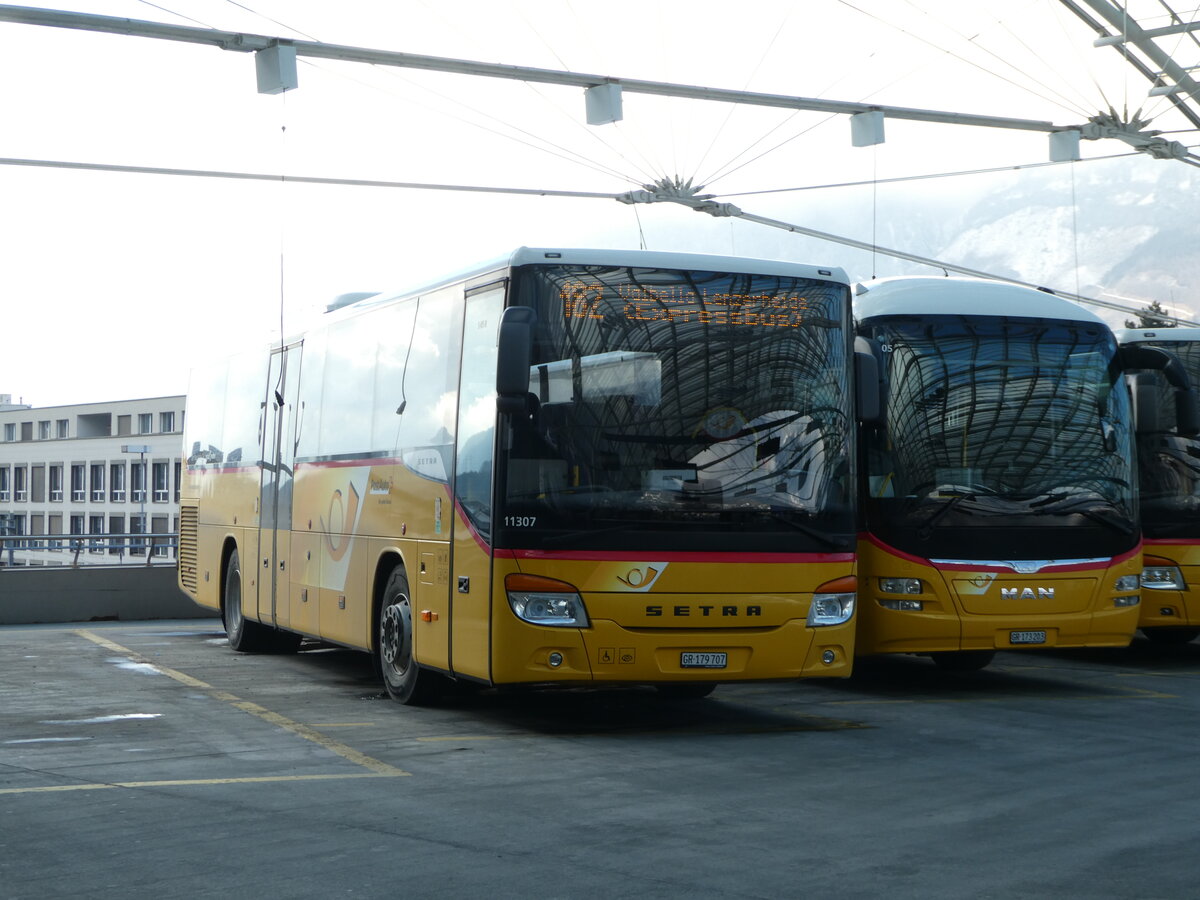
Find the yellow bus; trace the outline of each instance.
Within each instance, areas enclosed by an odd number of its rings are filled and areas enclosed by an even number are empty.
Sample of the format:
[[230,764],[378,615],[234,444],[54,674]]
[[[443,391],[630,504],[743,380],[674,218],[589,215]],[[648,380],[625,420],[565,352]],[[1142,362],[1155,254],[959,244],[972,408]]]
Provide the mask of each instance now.
[[194,373],[186,406],[187,475],[181,495],[180,586],[201,605],[221,612],[232,648],[242,652],[295,650],[304,637],[371,653],[392,698],[427,703],[449,684],[503,686],[645,684],[678,696],[704,696],[719,682],[848,675],[853,659],[855,580],[853,345],[849,284],[842,270],[781,262],[662,252],[521,248],[502,261],[415,291],[356,298],[301,335]]
[[[987,666],[998,649],[1125,646],[1138,626],[1142,543],[1134,460],[1134,429],[1129,391],[1123,379],[1124,362],[1113,332],[1101,319],[1079,305],[1045,291],[974,279],[936,277],[885,279],[856,288],[857,331],[879,358],[884,412],[874,421],[863,421],[861,434],[860,589],[857,654],[926,653],[945,669],[972,670]],[[1163,367],[1167,354],[1144,354],[1143,364]]]
[[[1200,439],[1196,435],[1195,422],[1177,414],[1177,390],[1159,372],[1135,372],[1131,377],[1135,406],[1139,411],[1138,458],[1145,554],[1142,577],[1143,599],[1139,626],[1146,637],[1158,643],[1188,643],[1200,635]],[[1180,361],[1193,385],[1200,383],[1200,328],[1190,327],[1119,330],[1118,337],[1123,348],[1153,348],[1169,352]]]

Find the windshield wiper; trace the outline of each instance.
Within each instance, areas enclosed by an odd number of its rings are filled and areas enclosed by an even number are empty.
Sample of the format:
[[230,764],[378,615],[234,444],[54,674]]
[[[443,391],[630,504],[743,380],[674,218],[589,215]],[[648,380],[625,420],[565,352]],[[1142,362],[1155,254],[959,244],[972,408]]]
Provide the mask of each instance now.
[[1056,494],[1050,494],[1047,499],[1030,505],[1030,513],[1037,516],[1054,515],[1079,515],[1109,527],[1125,535],[1133,534],[1135,529],[1128,519],[1105,513],[1106,507],[1097,504],[1097,497],[1075,497],[1061,492]]
[[923,540],[928,539],[933,529],[942,518],[964,500],[973,500],[977,498],[977,494],[968,492],[956,495],[945,500],[930,516],[927,521],[918,526],[916,533],[919,538]]

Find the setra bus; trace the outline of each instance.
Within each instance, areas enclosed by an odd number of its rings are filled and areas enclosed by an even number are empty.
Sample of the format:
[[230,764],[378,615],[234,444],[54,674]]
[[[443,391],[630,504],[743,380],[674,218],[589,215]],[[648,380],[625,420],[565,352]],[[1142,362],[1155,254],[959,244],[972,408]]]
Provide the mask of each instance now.
[[181,497],[180,587],[201,605],[221,612],[232,648],[241,652],[295,650],[304,637],[371,653],[393,699],[414,703],[432,700],[448,682],[482,686],[650,684],[676,696],[704,696],[718,682],[849,675],[853,659],[855,582],[854,356],[848,279],[841,270],[781,262],[663,252],[521,248],[504,261],[408,293],[355,296],[310,331],[193,374],[185,428],[186,477]]
[[[1177,415],[1176,390],[1159,372],[1134,372],[1130,378],[1140,426],[1136,444],[1145,553],[1142,577],[1143,598],[1139,626],[1146,637],[1158,643],[1187,643],[1200,635],[1200,524],[1200,438]],[[1171,327],[1120,330],[1116,333],[1123,348],[1154,348],[1169,352],[1179,360],[1193,385],[1200,383],[1200,327]]]
[[[1080,305],[1041,290],[962,277],[892,278],[857,286],[855,304],[858,334],[878,357],[883,399],[881,416],[861,423],[860,599],[856,649],[857,654],[926,653],[945,669],[970,670],[985,667],[1000,648],[1127,646],[1138,626],[1142,559],[1131,401],[1122,374],[1126,365],[1110,328]],[[1139,362],[1179,378],[1166,354],[1143,353]]]

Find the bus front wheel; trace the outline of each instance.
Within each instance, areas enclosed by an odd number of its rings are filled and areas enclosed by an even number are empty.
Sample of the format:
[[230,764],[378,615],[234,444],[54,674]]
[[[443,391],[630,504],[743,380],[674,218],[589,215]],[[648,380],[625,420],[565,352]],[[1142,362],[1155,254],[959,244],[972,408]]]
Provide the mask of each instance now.
[[300,647],[301,635],[281,631],[247,619],[244,614],[242,602],[242,578],[239,553],[236,548],[231,552],[226,571],[224,586],[224,601],[222,605],[222,618],[229,644],[235,651],[246,653],[265,652],[293,653]]
[[413,622],[412,607],[407,579],[403,569],[398,567],[392,573],[384,590],[379,614],[376,645],[377,663],[388,694],[398,702],[415,705],[427,702],[434,696],[435,673],[423,671],[414,657]]

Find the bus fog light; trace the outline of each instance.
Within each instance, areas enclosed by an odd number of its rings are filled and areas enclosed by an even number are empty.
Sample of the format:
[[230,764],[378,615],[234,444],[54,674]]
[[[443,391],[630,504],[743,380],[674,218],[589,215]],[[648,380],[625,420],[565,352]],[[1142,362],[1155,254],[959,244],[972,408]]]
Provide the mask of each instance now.
[[1135,591],[1139,589],[1141,585],[1141,581],[1138,575],[1127,575],[1117,578],[1114,586],[1114,590],[1120,592],[1126,592]]
[[555,668],[560,667],[563,662],[563,655],[557,651],[553,651],[548,656],[548,663],[550,667]]
[[901,611],[921,611],[923,608],[923,601],[915,600],[897,600],[877,598],[877,602],[883,607],[887,609]]
[[[1145,588],[1164,590],[1183,590],[1185,586],[1181,571],[1177,566],[1148,566],[1143,569],[1141,577],[1141,586]],[[1123,590],[1120,586],[1121,579],[1119,579],[1117,590]]]
[[835,651],[827,649],[822,653],[822,661],[827,665],[832,664],[836,659]]
[[844,624],[853,616],[856,594],[852,593],[815,593],[813,597],[807,619],[807,626],[816,627]]
[[879,578],[879,587],[882,592],[893,594],[919,594],[924,592],[924,586],[921,580],[916,578]]
[[1138,605],[1140,602],[1140,595],[1133,595],[1113,598],[1115,607],[1130,607]]

